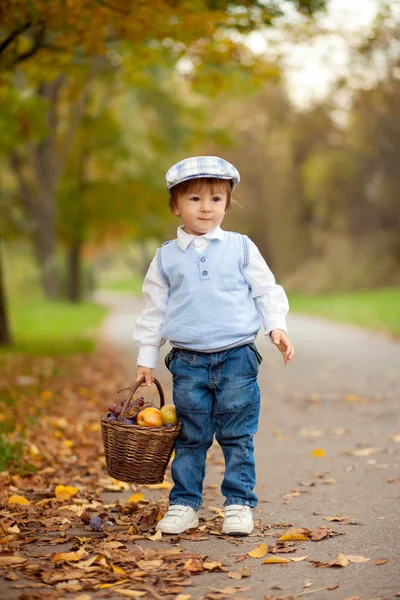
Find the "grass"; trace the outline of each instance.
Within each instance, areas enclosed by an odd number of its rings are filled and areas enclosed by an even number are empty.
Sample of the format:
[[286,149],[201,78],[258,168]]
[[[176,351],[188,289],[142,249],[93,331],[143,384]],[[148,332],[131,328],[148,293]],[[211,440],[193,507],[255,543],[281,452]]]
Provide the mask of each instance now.
[[140,295],[141,293],[143,282],[143,278],[138,276],[127,279],[124,279],[113,281],[104,282],[101,286],[101,290],[108,291],[119,292],[135,294],[136,295]]
[[15,300],[9,303],[10,323],[14,344],[10,347],[3,348],[1,352],[19,352],[29,354],[56,354],[63,355],[77,353],[89,353],[95,348],[94,336],[106,313],[107,309],[92,302],[85,302],[78,304],[72,304],[65,302],[52,302],[37,298],[30,300]]
[[374,290],[346,293],[312,296],[300,294],[289,294],[289,299],[291,311],[323,317],[335,321],[353,324],[373,330],[383,331],[400,337],[400,287],[393,287]]

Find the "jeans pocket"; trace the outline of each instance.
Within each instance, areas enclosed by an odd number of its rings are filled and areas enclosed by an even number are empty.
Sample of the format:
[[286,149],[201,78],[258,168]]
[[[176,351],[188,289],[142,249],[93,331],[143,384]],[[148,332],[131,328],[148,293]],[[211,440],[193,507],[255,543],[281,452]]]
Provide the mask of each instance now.
[[258,365],[259,365],[262,363],[263,359],[256,346],[254,343],[252,343],[248,344],[248,346],[252,351],[255,355],[257,359]]
[[170,366],[175,356],[175,353],[176,349],[174,348],[166,355],[165,360],[165,365],[168,370],[170,370]]
[[249,345],[250,344],[246,345],[246,350],[247,356],[252,367],[255,373],[258,373],[259,365],[259,360],[255,352]]

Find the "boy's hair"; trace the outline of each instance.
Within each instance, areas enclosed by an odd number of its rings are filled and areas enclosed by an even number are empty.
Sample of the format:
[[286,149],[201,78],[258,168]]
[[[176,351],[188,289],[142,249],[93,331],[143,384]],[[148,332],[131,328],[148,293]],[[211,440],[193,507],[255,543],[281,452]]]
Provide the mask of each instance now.
[[177,207],[179,196],[191,192],[196,192],[201,190],[208,185],[212,188],[212,193],[218,193],[219,190],[227,193],[227,199],[225,211],[228,211],[231,205],[232,191],[231,179],[225,179],[209,177],[201,177],[187,180],[180,183],[171,188],[169,198],[169,208],[172,212],[173,207]]

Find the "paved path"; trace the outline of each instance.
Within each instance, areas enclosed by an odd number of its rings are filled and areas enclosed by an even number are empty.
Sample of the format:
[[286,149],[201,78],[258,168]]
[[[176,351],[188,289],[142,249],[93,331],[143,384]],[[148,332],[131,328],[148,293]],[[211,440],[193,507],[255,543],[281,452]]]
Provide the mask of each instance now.
[[[232,542],[217,538],[203,542],[180,541],[180,547],[209,555],[210,560],[222,560],[236,571],[243,564],[250,566],[251,577],[236,581],[221,573],[211,573],[194,581],[196,587],[188,589],[194,599],[203,598],[210,585],[219,588],[237,584],[250,588],[234,597],[260,600],[266,597],[282,598],[303,593],[315,600],[342,600],[355,597],[365,600],[395,597],[400,590],[400,431],[399,393],[400,389],[400,344],[383,335],[300,315],[290,315],[289,322],[290,337],[296,348],[296,356],[286,368],[279,353],[260,333],[257,343],[264,360],[260,368],[259,382],[262,390],[262,409],[259,432],[256,437],[257,489],[260,503],[255,515],[262,530],[281,523],[312,529],[321,524],[343,534],[316,542],[304,541],[293,556],[309,555],[307,560],[286,565],[262,565],[260,559],[247,559],[245,563],[235,564],[236,557],[252,549],[261,542],[276,543],[277,529],[271,528],[274,538],[255,536]],[[112,309],[102,329],[102,336],[126,353],[132,353],[133,376],[135,368],[135,350],[132,344],[132,328],[143,303],[138,297],[103,295],[99,298]],[[368,557],[369,562],[351,563],[345,568],[316,568],[310,561],[333,561],[339,553]],[[214,460],[210,461],[205,484],[210,491],[221,482],[222,461],[218,457],[219,448],[213,447]],[[160,365],[154,374],[170,390],[170,376],[161,359],[170,348],[167,344],[161,351]],[[348,524],[323,520],[327,516],[348,517]],[[223,498],[218,494],[211,504],[221,507]],[[312,450],[322,451],[325,456],[312,456]],[[376,559],[388,559],[385,564],[374,565]],[[208,502],[202,511],[209,516]],[[339,586],[328,591],[327,586]]]

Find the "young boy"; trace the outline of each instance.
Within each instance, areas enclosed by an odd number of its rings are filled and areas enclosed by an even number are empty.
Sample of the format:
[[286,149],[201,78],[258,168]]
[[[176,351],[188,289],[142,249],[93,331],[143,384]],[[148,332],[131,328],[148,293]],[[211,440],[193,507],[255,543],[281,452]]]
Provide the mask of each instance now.
[[275,279],[254,243],[247,236],[222,230],[220,226],[231,203],[231,193],[240,180],[239,172],[232,164],[218,157],[202,156],[184,159],[170,168],[166,175],[170,210],[184,223],[177,229],[177,239],[167,242],[158,249],[145,278],[143,288],[146,305],[136,324],[134,337],[139,346],[136,381],[145,378],[143,385],[151,385],[160,347],[169,339],[172,348],[164,361],[173,376],[173,399],[179,419],[183,425],[180,437],[177,441],[172,466],[173,487],[169,497],[169,509],[156,527],[164,533],[177,534],[199,525],[198,512],[203,500],[202,491],[207,452],[213,442],[214,433],[225,454],[225,470],[221,491],[226,498],[222,532],[229,535],[247,535],[253,531],[252,507],[257,506],[257,497],[253,490],[256,481],[253,436],[257,432],[260,404],[260,393],[257,381],[258,367],[262,359],[253,343],[262,324],[266,334],[280,351],[286,365],[295,352],[288,338],[285,319],[289,306],[283,287],[275,285]]

